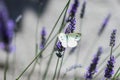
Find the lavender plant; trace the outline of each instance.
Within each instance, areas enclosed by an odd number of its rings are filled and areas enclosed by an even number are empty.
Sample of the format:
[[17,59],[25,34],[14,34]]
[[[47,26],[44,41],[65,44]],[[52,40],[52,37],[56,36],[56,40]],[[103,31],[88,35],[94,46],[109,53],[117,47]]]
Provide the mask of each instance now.
[[111,50],[110,55],[110,60],[108,61],[107,68],[106,67],[104,78],[105,76],[106,80],[111,78],[113,73],[114,62],[115,62],[114,56],[112,56],[112,50],[115,45],[115,40],[116,34],[116,30],[115,28],[111,34],[110,41]]
[[4,12],[0,11],[0,43],[2,43],[2,47],[6,52],[7,53],[5,65],[4,76],[4,80],[6,80],[7,73],[9,65],[9,55],[8,52],[9,54],[12,50],[12,46],[11,48],[12,41],[14,34],[14,25],[13,21],[5,17],[7,16],[3,15],[6,14]]
[[81,14],[80,12],[80,17],[81,19],[84,18],[86,6],[86,1],[84,1],[82,5]]
[[[58,60],[54,60],[54,64],[56,64],[55,70],[52,76],[52,79],[49,78],[49,80],[59,80],[62,67],[65,67],[62,65],[65,60],[64,59],[64,55],[67,48],[62,46],[62,43],[56,38],[58,34],[62,32],[64,29],[64,33],[67,35],[71,33],[74,33],[75,28],[77,27],[76,24],[76,15],[79,4],[79,0],[74,0],[74,2],[69,12],[68,17],[67,15],[66,17],[69,6],[71,0],[69,0],[64,8],[56,22],[47,38],[46,37],[46,32],[44,27],[42,28],[41,35],[41,39],[40,46],[38,43],[38,33],[37,35],[38,29],[38,24],[39,20],[37,20],[36,32],[35,37],[36,41],[35,39],[35,57],[17,77],[16,80],[19,80],[28,69],[34,63],[33,67],[31,71],[28,75],[28,80],[32,79],[31,76],[32,76],[38,60],[45,62],[42,60],[44,55],[42,55],[51,42],[55,39],[57,39],[56,40],[52,46],[49,47],[53,48],[51,51],[51,52],[52,53],[48,52],[50,55],[47,62],[42,65],[46,64],[45,69],[42,74],[42,79],[40,76],[39,78],[43,80],[48,80],[47,76],[48,76],[49,73],[48,72],[50,69],[50,65],[51,65],[54,53],[56,53],[57,59]],[[98,49],[97,53],[93,59],[86,73],[85,74],[84,80],[96,80],[96,77],[101,77],[97,74],[101,73],[101,71],[104,71],[104,79],[107,80],[115,80],[119,79],[120,73],[120,68],[118,68],[118,69],[114,75],[113,77],[113,74],[115,65],[114,64],[117,58],[119,58],[120,54],[120,53],[113,55],[114,50],[115,52],[114,45],[115,47],[116,33],[116,29],[114,29],[111,34],[110,39],[110,45],[109,45],[111,49],[109,56],[105,58],[105,61],[101,63],[103,64],[98,65],[101,55],[103,51],[101,47]],[[4,50],[9,53],[11,50],[10,45],[11,45],[14,33],[13,30],[14,30],[13,23],[11,20],[4,20],[4,17],[0,11],[0,42],[2,42],[4,46]],[[100,36],[101,38],[104,31],[111,17],[111,14],[108,14],[99,30],[96,38],[95,37],[96,44],[99,39]],[[84,1],[82,5],[80,16],[79,20],[83,20],[85,13],[86,5],[86,1]],[[108,60],[106,68],[105,67],[100,71],[96,71],[102,66],[99,65],[104,65],[103,63],[107,60]],[[6,75],[8,67],[8,58],[7,56],[6,67],[4,74],[4,80],[6,80]],[[78,44],[78,47],[73,48],[71,52],[68,55],[75,52],[74,51],[74,50],[78,50],[77,53],[81,52],[80,51],[80,47]],[[54,34],[55,29],[58,28],[57,26],[60,21],[61,17],[62,19],[62,21],[58,31],[55,31],[58,33]],[[70,67],[67,72],[71,71],[69,70],[74,70],[78,67],[82,67],[81,66],[77,66],[75,65],[71,67]],[[78,80],[78,77],[76,77],[78,74],[76,71],[74,75],[74,80]],[[82,57],[77,54],[76,58],[76,62],[80,62],[79,61],[79,59],[77,59]],[[92,49],[95,44],[95,43],[90,46],[90,50],[92,50]],[[40,51],[37,49],[40,48]],[[82,26],[80,25],[79,25],[80,27]],[[91,51],[88,52],[91,53]],[[38,74],[39,76],[41,75],[39,74]],[[53,37],[51,36],[54,35]],[[119,46],[116,48],[117,49]],[[85,64],[84,62],[83,65]],[[82,71],[77,71],[80,72]],[[39,45],[39,47],[37,46]],[[86,56],[85,58],[87,58]],[[109,61],[108,59],[109,57]],[[103,70],[105,69],[105,71]],[[62,78],[64,79],[64,77]],[[81,78],[79,79],[81,80]],[[81,33],[81,30],[80,31]],[[40,57],[42,58],[39,58]],[[83,67],[84,69],[84,66]],[[51,77],[51,74],[50,75]],[[96,73],[96,76],[95,75]],[[102,77],[101,78],[102,80]]]
[[0,12],[0,41],[3,45],[3,49],[9,53],[10,51],[11,53],[11,48],[12,50],[11,45],[14,34],[14,24],[12,20],[6,20],[5,21],[4,16],[2,12]]
[[74,18],[77,11],[77,9],[79,5],[79,1],[78,0],[74,0],[74,2],[70,11],[69,14],[68,19],[67,17],[67,22],[69,22]]
[[91,63],[89,68],[88,69],[87,74],[86,72],[85,79],[88,80],[92,80],[93,78],[94,73],[95,74],[97,70],[96,70],[98,62],[102,52],[102,48],[100,47],[98,50],[97,54],[96,55],[92,61],[92,63]]
[[115,80],[113,79],[118,79],[120,75],[119,70],[120,72],[120,67],[119,67],[114,75],[112,79]]
[[102,36],[101,35],[107,26],[108,23],[111,17],[111,14],[108,14],[106,18],[104,20],[100,29],[98,33],[98,36]]
[[110,56],[112,56],[112,52],[113,48],[115,45],[116,32],[116,30],[115,28],[111,34],[110,41],[111,51]]
[[[113,63],[112,61],[113,61],[111,58],[111,56],[114,60],[114,56],[112,55],[113,51],[113,47],[115,46],[115,42],[116,32],[118,30],[114,29],[111,34],[110,39],[110,44],[109,44],[111,48],[110,55],[110,60],[109,59],[107,67],[111,69],[110,70],[106,68],[105,78],[107,75],[107,74],[111,74],[112,76],[112,71],[113,73],[112,68],[115,66],[111,63]],[[100,73],[104,68],[103,68],[99,71],[98,76]],[[111,78],[111,76],[108,78],[107,76],[106,80],[110,78]],[[109,71],[111,73],[106,72]],[[104,60],[107,60],[107,56],[106,59]],[[111,60],[111,62],[109,61]],[[110,62],[111,64],[109,64]]]
[[111,56],[109,61],[108,62],[107,66],[105,70],[105,75],[104,76],[106,79],[107,80],[111,78],[113,74],[113,70],[115,61],[114,56]]
[[[79,3],[78,0],[74,0],[74,4],[73,4],[68,17],[67,20],[68,23],[69,21],[69,24],[65,31],[65,34],[73,33],[73,32],[75,29],[75,25],[76,21],[75,20],[75,16],[77,9]],[[60,62],[60,67],[58,73],[57,80],[59,79],[60,71],[62,66],[64,54],[65,48],[62,46],[60,41],[58,41],[57,46],[57,53],[56,54],[58,57],[59,58],[62,57],[61,64]],[[56,74],[57,67],[56,66],[55,73]],[[55,74],[53,78],[54,80],[55,76]],[[58,61],[57,62],[60,60],[58,58]],[[63,58],[62,56],[63,54]]]
[[[45,47],[46,39],[46,31],[44,26],[41,32],[41,39],[40,46],[40,50],[41,50]],[[42,57],[42,55],[39,56]]]

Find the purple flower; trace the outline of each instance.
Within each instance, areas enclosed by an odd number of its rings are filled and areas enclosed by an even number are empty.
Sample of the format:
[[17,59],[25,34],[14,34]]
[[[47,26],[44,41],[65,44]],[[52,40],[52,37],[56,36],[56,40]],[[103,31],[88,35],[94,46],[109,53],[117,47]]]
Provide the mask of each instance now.
[[45,45],[46,39],[46,32],[44,26],[41,32],[41,40],[40,49],[43,49]]
[[80,15],[80,18],[83,18],[84,17],[86,5],[86,1],[83,2],[85,3],[83,3]]
[[116,32],[117,30],[115,28],[111,34],[110,41],[110,46],[113,47],[115,46],[115,44]]
[[8,52],[12,51],[10,49],[12,48],[10,48],[12,41],[14,33],[14,22],[12,20],[8,20],[4,18],[4,15],[1,11],[0,14],[0,41],[4,46],[4,50]]
[[105,68],[105,73],[104,77],[108,79],[110,79],[112,77],[114,65],[115,61],[114,56],[111,56],[109,61],[108,62],[106,69]]
[[94,74],[95,74],[97,65],[99,60],[99,58],[102,52],[102,48],[100,47],[98,50],[97,54],[96,55],[92,61],[93,62],[89,65],[91,66],[89,67],[87,72],[85,76],[86,80],[91,79],[92,79]]
[[60,59],[62,57],[65,50],[65,49],[62,45],[60,41],[58,41],[56,45],[57,50],[56,54]]
[[105,29],[105,28],[107,25],[111,17],[111,14],[108,14],[104,21],[103,22],[103,23],[98,33],[98,36],[100,36],[103,32]]
[[73,4],[68,17],[67,22],[71,21],[75,16],[75,15],[77,11],[77,9],[79,5],[79,1],[78,0],[74,0],[74,4]]
[[74,17],[70,22],[68,26],[65,31],[65,34],[73,33],[74,29],[75,31],[75,27],[76,21]]
[[[41,33],[41,38],[40,47],[41,51],[45,46],[46,40],[46,34],[45,27],[43,27]],[[41,53],[40,58],[42,58],[42,54]]]

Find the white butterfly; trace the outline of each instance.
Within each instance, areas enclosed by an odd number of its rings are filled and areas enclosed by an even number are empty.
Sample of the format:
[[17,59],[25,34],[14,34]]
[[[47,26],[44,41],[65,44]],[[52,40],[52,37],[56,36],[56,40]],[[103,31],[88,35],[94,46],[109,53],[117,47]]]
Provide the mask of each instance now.
[[68,34],[62,33],[61,32],[58,36],[58,38],[62,44],[63,47],[76,47],[77,45],[77,41],[79,41],[81,37],[81,33],[70,33]]

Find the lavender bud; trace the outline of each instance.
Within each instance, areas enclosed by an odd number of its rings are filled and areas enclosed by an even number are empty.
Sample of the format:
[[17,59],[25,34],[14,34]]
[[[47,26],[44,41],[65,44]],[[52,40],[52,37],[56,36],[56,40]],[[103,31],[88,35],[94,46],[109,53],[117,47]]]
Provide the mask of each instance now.
[[62,57],[63,53],[65,50],[65,49],[62,45],[60,41],[58,41],[56,45],[57,50],[56,54],[60,59]]
[[110,79],[112,77],[114,65],[115,61],[114,56],[111,56],[109,61],[108,62],[106,69],[105,68],[105,73],[104,77],[108,79]]
[[116,32],[117,30],[115,28],[111,34],[110,41],[110,46],[113,47],[115,46],[115,44]]
[[96,55],[92,61],[93,62],[89,65],[91,66],[89,67],[87,72],[85,76],[86,80],[91,79],[92,79],[94,74],[95,74],[97,65],[99,60],[99,58],[102,52],[102,48],[100,47],[98,50],[97,54]]
[[40,49],[43,49],[45,45],[46,39],[46,32],[44,26],[41,32],[41,40]]
[[[45,46],[46,40],[46,32],[44,27],[43,26],[41,33],[41,40],[40,47],[41,51]],[[42,58],[42,55],[40,55],[40,58]]]

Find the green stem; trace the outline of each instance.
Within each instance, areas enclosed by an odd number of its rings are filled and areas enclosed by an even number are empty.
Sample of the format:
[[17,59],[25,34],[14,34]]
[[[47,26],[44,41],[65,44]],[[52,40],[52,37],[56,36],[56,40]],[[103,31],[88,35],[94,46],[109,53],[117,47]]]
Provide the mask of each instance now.
[[51,61],[53,57],[53,54],[54,50],[52,50],[52,53],[48,61],[47,66],[45,70],[45,72],[43,76],[43,80],[45,80],[48,72]]
[[37,53],[37,55],[29,64],[23,71],[16,79],[17,80],[19,80],[21,77],[25,72],[33,63],[37,58],[38,60],[38,58],[48,46],[53,40],[55,37],[55,35],[49,42],[42,50],[38,55]]
[[60,65],[59,72],[58,70],[57,80],[59,79],[60,74],[63,62],[64,56],[64,52],[62,58]]
[[119,52],[115,57],[115,59],[119,58],[120,54]]
[[16,68],[15,69],[16,65],[16,50],[13,56],[13,79],[14,79]]
[[29,75],[28,76],[28,80],[30,80],[31,77],[34,72],[35,66],[36,66],[36,62],[35,62],[31,71]]
[[52,79],[53,80],[55,80],[55,78],[57,71],[58,66],[59,62],[59,58],[58,57],[56,66],[55,70],[54,75]]
[[[25,72],[32,64],[39,56],[41,54],[38,54],[30,63],[23,71],[16,79],[17,80],[19,80],[21,77]],[[42,50],[41,53],[43,52]]]
[[[65,12],[65,14],[63,18],[63,20],[61,26],[62,27],[64,27],[66,25],[65,20],[65,19],[67,12],[69,6],[70,0],[69,0],[67,8]],[[64,56],[64,52],[63,55],[60,65],[60,66],[57,77],[57,80],[59,79],[60,73],[62,66]],[[62,29],[61,27],[60,31]]]
[[57,34],[48,42],[48,44],[41,50],[43,51],[39,52],[40,53],[36,55],[36,56],[29,64],[22,72],[16,79],[17,80],[19,80],[21,77],[26,71],[33,63],[43,52],[53,40],[53,38],[54,40]]
[[120,74],[120,71],[116,77],[117,78],[119,78]]
[[[28,80],[30,80],[31,77],[34,72],[38,59],[37,58],[34,64],[32,69],[31,70],[30,74],[28,76]],[[35,50],[36,48],[35,53],[36,53],[35,56],[37,55],[38,49],[38,44],[36,42],[36,46]]]
[[110,52],[110,58],[112,56],[113,48],[112,46]]
[[6,58],[5,66],[4,75],[4,80],[6,80],[7,76],[7,73],[9,65],[9,53],[7,53]]
[[114,75],[113,78],[113,80],[117,77],[116,76],[120,70],[120,66]]
[[41,59],[39,65],[40,69],[39,67],[40,70],[38,72],[38,80],[40,80],[41,76],[40,77],[41,71],[41,64],[42,60]]

